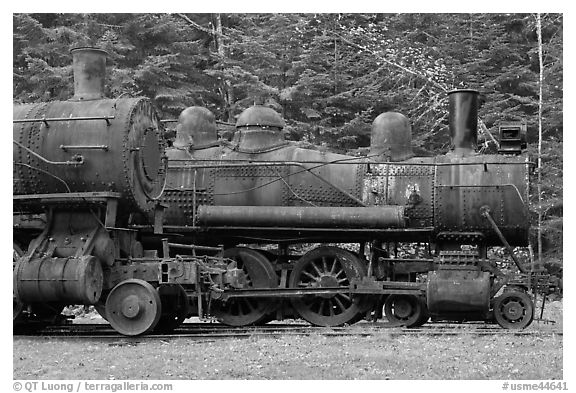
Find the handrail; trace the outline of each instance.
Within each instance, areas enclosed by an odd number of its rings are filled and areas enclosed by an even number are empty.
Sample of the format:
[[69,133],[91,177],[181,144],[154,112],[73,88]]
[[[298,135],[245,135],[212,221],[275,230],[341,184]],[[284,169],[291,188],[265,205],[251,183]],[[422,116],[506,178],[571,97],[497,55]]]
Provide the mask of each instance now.
[[34,156],[38,159],[48,164],[53,165],[64,165],[78,166],[84,164],[84,160],[83,156],[79,155],[74,156],[72,161],[51,161],[47,159],[18,142],[13,139],[13,143],[19,147],[25,150]]

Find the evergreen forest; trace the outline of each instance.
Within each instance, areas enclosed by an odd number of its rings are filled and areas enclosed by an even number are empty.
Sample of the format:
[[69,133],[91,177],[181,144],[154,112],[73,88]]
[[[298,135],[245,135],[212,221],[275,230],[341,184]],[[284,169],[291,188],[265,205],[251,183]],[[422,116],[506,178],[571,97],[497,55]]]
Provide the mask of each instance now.
[[[492,138],[497,136],[499,122],[526,120],[528,127],[528,150],[536,162],[538,156],[540,77],[542,71],[542,143],[541,194],[543,202],[539,207],[536,186],[532,190],[532,212],[535,224],[539,210],[543,218],[543,251],[548,263],[562,265],[563,92],[563,14],[541,14],[541,42],[539,46],[536,14],[336,14],[51,14],[13,14],[13,100],[18,103],[69,99],[72,95],[73,87],[70,49],[81,46],[95,46],[108,51],[107,96],[114,97],[124,94],[148,96],[157,104],[163,119],[175,119],[184,108],[195,105],[206,107],[214,113],[223,136],[231,131],[236,117],[246,108],[255,104],[267,105],[280,113],[286,121],[285,138],[332,151],[361,155],[367,152],[372,120],[384,111],[397,111],[409,117],[412,123],[413,145],[418,155],[444,154],[449,148],[447,92],[458,87],[480,90],[482,103],[479,113],[479,145],[485,151],[496,152]],[[539,59],[539,47],[542,51],[542,68]]]

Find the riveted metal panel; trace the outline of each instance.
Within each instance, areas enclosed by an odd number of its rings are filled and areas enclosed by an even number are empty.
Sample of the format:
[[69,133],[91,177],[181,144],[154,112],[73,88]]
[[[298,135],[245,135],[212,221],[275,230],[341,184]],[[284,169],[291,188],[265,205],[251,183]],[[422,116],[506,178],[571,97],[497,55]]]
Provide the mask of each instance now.
[[417,227],[432,226],[434,217],[434,194],[433,190],[435,169],[432,164],[432,159],[424,158],[419,158],[405,164],[369,164],[369,171],[363,181],[364,185],[363,196],[364,201],[371,205],[391,205],[408,206],[411,196],[418,195],[419,202],[405,210],[405,215],[410,218],[410,226]]
[[368,170],[364,177],[362,195],[363,201],[368,205],[384,205],[388,204],[387,199],[388,174],[389,164],[369,164],[367,168]]
[[220,153],[219,146],[191,152],[187,149],[172,148],[167,150],[169,162],[165,192],[162,197],[161,202],[169,207],[164,211],[164,225],[193,225],[194,202],[198,208],[198,205],[214,205],[214,175],[216,168],[194,168],[199,162],[206,165],[206,159],[215,159]]
[[419,165],[416,163],[407,165],[390,165],[387,183],[387,194],[386,203],[394,205],[408,205],[411,195],[417,195],[419,199],[418,203],[412,207],[406,210],[406,214],[410,219],[411,226],[432,226],[434,215],[434,194],[433,190],[434,178],[434,167],[426,165]]
[[401,165],[393,164],[389,164],[389,176],[406,176],[410,177],[419,176],[428,176],[432,173],[433,175],[433,167],[425,165],[419,165],[417,163],[413,164]]
[[[318,206],[345,206],[354,204],[349,197],[344,194],[339,192],[333,188],[316,179],[307,179],[307,183],[298,183],[294,185],[291,185],[292,192],[289,198],[289,204],[293,206],[310,206],[311,203]],[[356,192],[356,187],[350,189],[346,189],[347,192],[358,195]]]
[[245,205],[250,206],[259,205],[266,206],[281,205],[283,202],[283,187],[285,187],[281,169],[274,167],[258,167],[247,165],[238,167],[220,168],[214,169],[214,201],[216,205],[242,206]]
[[489,223],[480,216],[480,207],[487,205],[491,208],[493,216],[498,225],[504,225],[501,199],[502,199],[503,188],[480,188],[471,186],[465,187],[438,185],[436,188],[436,198],[437,204],[436,217],[436,223],[438,231],[471,231],[490,228]]
[[[526,166],[521,164],[521,159],[506,157],[486,155],[461,158],[446,158],[444,163],[437,167],[435,193],[436,202],[435,217],[435,230],[440,231],[456,232],[461,231],[479,231],[484,233],[489,244],[499,244],[500,242],[487,220],[481,217],[480,208],[487,205],[490,209],[492,217],[511,244],[520,245],[526,245],[529,224],[525,197],[527,185],[525,178]],[[450,163],[454,165],[445,165]]]
[[205,191],[197,191],[195,197],[193,190],[172,190],[164,192],[162,202],[168,206],[164,213],[164,224],[189,226],[193,225],[194,201],[195,201],[197,207],[200,205],[209,205],[210,203],[211,195]]
[[312,204],[316,206],[359,206],[353,198],[362,199],[363,180],[366,166],[365,164],[349,164],[339,161],[352,159],[352,157],[312,150],[293,148],[290,152],[289,159],[301,165],[290,167],[291,175],[289,179],[290,205],[295,206],[308,206]]

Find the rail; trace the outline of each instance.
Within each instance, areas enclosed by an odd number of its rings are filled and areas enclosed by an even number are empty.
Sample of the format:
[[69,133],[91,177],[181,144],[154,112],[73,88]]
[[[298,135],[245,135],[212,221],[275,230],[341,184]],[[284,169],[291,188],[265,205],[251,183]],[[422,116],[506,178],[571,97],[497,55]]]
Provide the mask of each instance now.
[[[533,161],[502,162],[494,161],[442,163],[441,162],[431,163],[405,162],[377,161],[366,161],[370,156],[360,158],[356,157],[345,159],[330,161],[303,161],[298,163],[303,164],[321,164],[322,166],[329,165],[342,165],[353,164],[376,165],[411,166],[437,167],[448,166],[452,167],[454,166],[493,165],[522,165],[537,166]],[[230,167],[251,165],[260,166],[258,164],[274,166],[293,164],[293,161],[271,161],[243,159],[171,159],[170,162],[186,162],[213,163],[200,165],[172,165],[171,168],[188,168],[199,169],[221,167]]]
[[[523,336],[546,337],[563,337],[563,330],[557,327],[519,330],[508,330],[481,322],[473,323],[454,324],[438,323],[433,322],[418,328],[408,328],[383,321],[363,321],[351,326],[335,327],[318,327],[296,321],[287,323],[272,323],[260,326],[254,326],[232,327],[210,322],[188,322],[181,325],[169,333],[153,332],[145,336],[146,340],[186,338],[196,340],[204,340],[225,339],[252,338],[256,336],[296,336],[319,335],[331,337],[340,336],[370,336],[389,335],[393,337],[400,336],[450,337],[457,336]],[[29,340],[37,337],[45,342],[46,337],[61,337],[66,340],[87,339],[117,340],[123,342],[131,339],[116,332],[109,324],[103,323],[94,324],[74,323],[70,323],[62,325],[52,325],[40,327],[36,329],[14,329],[14,339],[23,338]]]

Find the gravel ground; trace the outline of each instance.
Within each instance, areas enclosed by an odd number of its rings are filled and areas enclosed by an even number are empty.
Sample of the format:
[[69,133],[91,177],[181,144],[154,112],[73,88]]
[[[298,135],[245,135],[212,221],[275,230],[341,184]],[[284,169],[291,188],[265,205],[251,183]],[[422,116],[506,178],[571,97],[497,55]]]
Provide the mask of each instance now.
[[[338,379],[445,379],[460,380],[479,379],[546,380],[563,378],[563,337],[556,335],[538,336],[505,334],[492,336],[478,336],[471,334],[452,336],[400,336],[382,329],[369,336],[329,337],[316,333],[306,336],[251,337],[244,339],[225,339],[209,341],[198,341],[186,338],[162,339],[128,338],[114,341],[106,340],[67,338],[48,339],[14,336],[13,341],[13,379],[97,379],[108,380],[131,379],[188,380],[223,379],[298,379],[313,380]],[[558,323],[554,326],[534,323],[529,330],[549,330],[561,327],[561,302],[551,304],[546,316],[553,312]]]
[[502,336],[411,337],[394,337],[386,333],[369,337],[328,337],[314,334],[309,336],[282,336],[275,338],[228,339],[209,342],[198,342],[187,339],[159,340],[127,340],[121,343],[111,343],[70,339],[44,339],[14,338],[14,379],[282,379],[558,379],[562,379],[562,337]]

